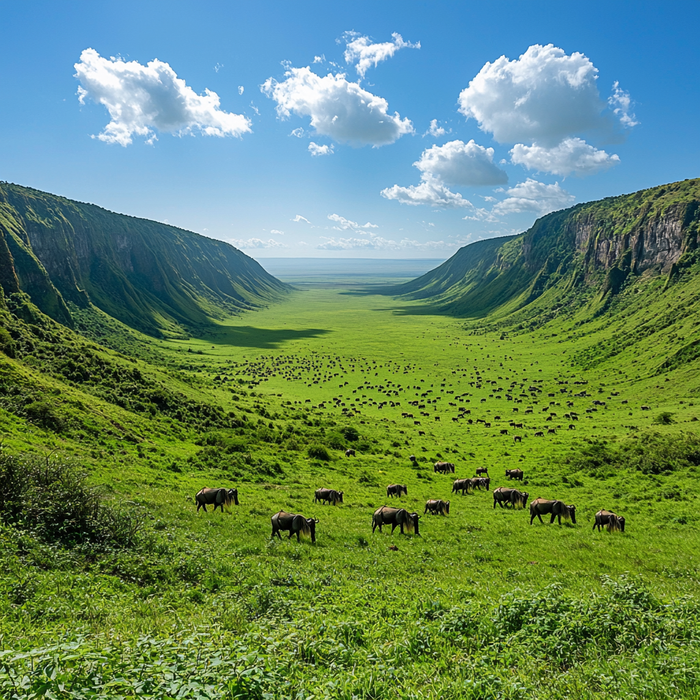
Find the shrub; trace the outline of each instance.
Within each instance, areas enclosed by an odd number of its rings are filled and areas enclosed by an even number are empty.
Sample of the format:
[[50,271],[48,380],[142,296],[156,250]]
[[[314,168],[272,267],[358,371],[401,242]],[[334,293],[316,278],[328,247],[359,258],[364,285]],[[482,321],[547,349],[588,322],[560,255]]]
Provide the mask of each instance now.
[[121,548],[134,546],[142,524],[141,518],[132,511],[106,504],[95,490],[87,485],[85,475],[79,472],[74,465],[62,460],[53,460],[0,454],[0,522],[30,532],[43,541],[60,543],[67,546],[86,545]]
[[345,439],[351,442],[356,442],[359,438],[359,433],[356,428],[348,426],[342,428],[340,432],[341,432]]
[[309,447],[307,452],[309,457],[325,461],[331,461],[331,456],[326,447],[322,445],[316,444]]
[[654,421],[655,424],[664,425],[669,425],[675,422],[673,418],[673,413],[667,411],[663,411],[657,416]]

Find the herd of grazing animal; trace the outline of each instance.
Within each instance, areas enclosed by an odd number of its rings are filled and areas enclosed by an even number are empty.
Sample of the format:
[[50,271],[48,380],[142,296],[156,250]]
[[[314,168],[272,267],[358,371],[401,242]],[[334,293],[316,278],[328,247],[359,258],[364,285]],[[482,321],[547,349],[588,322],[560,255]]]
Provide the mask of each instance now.
[[[391,525],[392,533],[399,526],[401,534],[419,534],[419,513],[410,513],[404,508],[395,508],[384,505],[375,511],[372,518],[372,533],[378,528],[381,534],[383,525]],[[289,538],[296,534],[298,541],[302,535],[315,542],[317,519],[280,511],[272,516],[272,539],[276,535],[281,539],[281,530],[289,532]],[[576,525],[576,505],[566,505],[563,501],[537,498],[530,502],[530,526],[537,517],[543,523],[542,515],[549,515],[551,525],[556,519],[561,526],[562,517]],[[197,512],[208,505],[229,510],[232,504],[239,505],[237,489],[213,488],[202,488],[193,499],[197,505]],[[526,508],[530,493],[507,487],[497,487],[493,492],[493,509],[498,505],[502,508],[522,509]],[[600,510],[595,515],[593,530],[606,528],[610,532],[625,532],[625,518],[607,510]],[[476,489],[489,490],[490,480],[488,476],[454,480],[451,493],[467,494]],[[314,494],[314,503],[334,505],[343,504],[343,491],[319,487]],[[431,499],[426,502],[423,515],[427,514],[447,516],[450,512],[450,500]],[[389,484],[386,488],[387,497],[400,497],[408,495],[407,485]],[[454,473],[454,464],[439,461],[435,466],[435,472]],[[507,478],[523,481],[523,471],[519,469],[505,471]],[[476,473],[488,473],[487,469],[479,468]]]

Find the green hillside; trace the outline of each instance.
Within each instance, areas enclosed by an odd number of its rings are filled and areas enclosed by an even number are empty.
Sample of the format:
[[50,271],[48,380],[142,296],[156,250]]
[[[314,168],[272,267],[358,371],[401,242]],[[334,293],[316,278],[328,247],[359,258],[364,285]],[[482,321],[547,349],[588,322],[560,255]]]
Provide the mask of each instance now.
[[0,188],[0,273],[5,294],[24,290],[41,310],[62,323],[72,326],[72,318],[66,303],[82,308],[92,305],[126,324],[149,334],[181,333],[209,325],[212,319],[258,307],[279,297],[288,288],[269,274],[255,261],[228,244],[160,223],[113,213],[91,204],[84,204],[16,185],[1,183]]
[[637,279],[665,275],[672,279],[680,272],[697,261],[698,234],[700,230],[700,179],[674,183],[626,195],[580,205],[550,214],[538,220],[530,229],[519,236],[481,241],[462,248],[451,258],[433,271],[404,285],[386,290],[388,294],[404,295],[408,298],[426,300],[435,311],[476,318],[495,313],[501,315],[525,308],[549,290],[556,290],[559,304],[579,303],[594,290],[602,296],[612,296]]

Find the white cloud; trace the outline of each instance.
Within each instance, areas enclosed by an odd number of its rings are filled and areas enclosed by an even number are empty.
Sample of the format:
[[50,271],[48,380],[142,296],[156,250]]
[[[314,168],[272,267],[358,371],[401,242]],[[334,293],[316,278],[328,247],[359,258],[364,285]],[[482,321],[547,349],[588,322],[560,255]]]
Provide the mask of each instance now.
[[634,113],[631,113],[632,101],[628,92],[622,90],[619,86],[619,82],[617,80],[613,85],[613,94],[608,99],[608,103],[613,110],[614,114],[619,118],[622,125],[629,128],[633,127],[639,124]]
[[611,155],[603,150],[599,150],[577,137],[565,139],[559,144],[553,148],[547,148],[537,145],[529,146],[518,144],[510,151],[512,162],[532,170],[566,176],[572,173],[579,176],[590,175],[618,164],[620,160],[616,154]]
[[333,145],[323,144],[325,145],[319,145],[312,141],[308,144],[308,149],[312,156],[318,156],[329,155],[333,153],[334,149]]
[[278,235],[284,235],[284,232],[280,230],[275,229],[271,229],[270,232],[271,234]]
[[314,64],[321,63],[325,61],[325,55],[321,54],[323,55],[318,56],[314,56],[313,62]]
[[396,185],[381,191],[381,195],[387,199],[399,201],[401,203],[411,205],[426,205],[444,208],[451,208],[472,207],[471,203],[459,194],[451,191],[436,179],[428,178],[416,186],[403,187]]
[[218,73],[224,66],[225,65],[217,62],[215,66],[214,67],[215,72],[217,72]]
[[358,223],[347,219],[337,214],[330,214],[327,218],[336,224],[333,228],[337,230],[351,230],[363,233],[370,229],[375,229],[380,227],[378,225],[368,222],[362,226]]
[[268,239],[267,241],[257,238],[250,238],[246,240],[238,239],[231,239],[230,243],[234,246],[240,249],[259,249],[282,248],[286,248],[286,245],[273,239]]
[[293,220],[291,221],[296,222],[302,222],[302,221],[308,224],[312,223],[306,218],[298,214],[297,214]]
[[435,145],[423,151],[419,160],[413,165],[421,171],[423,178],[430,177],[450,185],[473,186],[499,185],[507,183],[508,179],[507,174],[493,163],[494,150],[490,148],[484,148],[471,140],[466,144],[458,139],[439,146]]
[[401,48],[421,48],[420,43],[405,42],[399,33],[392,33],[393,42],[374,43],[366,36],[361,36],[354,32],[346,32],[344,36],[347,46],[344,55],[346,63],[356,63],[356,71],[361,78],[365,77],[366,72],[373,64],[376,68],[378,63],[391,57]]
[[493,208],[493,213],[499,215],[527,212],[533,212],[541,216],[551,212],[568,207],[574,202],[575,197],[560,187],[557,182],[551,186],[530,178],[505,191],[507,198],[497,203]]
[[437,119],[431,120],[429,129],[425,132],[424,136],[428,134],[436,138],[444,135],[448,133],[445,128],[439,126]]
[[238,91],[239,95],[243,95],[245,89],[244,86],[238,86]]
[[371,145],[376,147],[394,142],[404,134],[413,133],[412,123],[407,119],[401,119],[398,113],[389,114],[387,101],[365,90],[357,83],[349,82],[343,73],[331,74],[321,77],[312,72],[309,67],[290,68],[285,73],[285,81],[279,82],[270,77],[260,88],[263,93],[277,102],[276,110],[280,118],[288,118],[292,112],[300,116],[308,116],[317,134],[329,137],[339,142],[358,146]]
[[295,137],[297,138],[301,138],[305,136],[305,132],[303,128],[301,127],[297,127],[290,132],[290,135]]
[[365,250],[384,251],[425,250],[443,249],[447,247],[457,247],[453,244],[437,241],[421,242],[405,238],[398,241],[384,238],[371,232],[368,237],[358,238],[345,238],[321,237],[322,242],[315,247],[321,250]]
[[546,46],[531,45],[524,54],[512,61],[503,56],[492,63],[486,63],[481,70],[459,96],[459,111],[467,117],[476,119],[483,131],[492,133],[497,142],[536,142],[546,146],[553,146],[568,136],[593,129],[609,129],[609,119],[602,113],[606,106],[600,97],[596,83],[598,70],[584,54],[576,52],[568,55],[561,49],[550,44]]
[[148,137],[151,142],[156,138],[155,131],[174,133],[190,133],[197,131],[210,136],[238,136],[251,131],[251,121],[245,116],[226,112],[220,109],[220,99],[216,93],[206,89],[204,95],[198,95],[180,79],[169,65],[156,59],[144,66],[135,61],[127,62],[117,58],[105,59],[92,49],[85,49],[75,66],[76,76],[81,84],[78,90],[79,99],[82,105],[87,98],[105,106],[109,112],[111,120],[97,138],[108,143],[116,143],[125,146],[131,143],[133,135]]

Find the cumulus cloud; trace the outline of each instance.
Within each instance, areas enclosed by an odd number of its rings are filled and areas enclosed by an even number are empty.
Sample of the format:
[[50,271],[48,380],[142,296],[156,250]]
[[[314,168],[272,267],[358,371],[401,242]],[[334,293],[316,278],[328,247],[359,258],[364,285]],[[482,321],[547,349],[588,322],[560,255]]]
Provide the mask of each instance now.
[[436,138],[444,135],[448,133],[444,127],[439,126],[437,118],[430,121],[430,126],[424,135],[430,135]]
[[231,239],[231,244],[240,249],[259,249],[282,248],[286,248],[286,245],[274,239],[268,239],[267,241],[254,237],[246,240],[238,239]]
[[403,187],[396,185],[381,191],[381,195],[387,199],[410,205],[425,205],[444,208],[451,208],[472,207],[472,204],[458,193],[453,192],[436,179],[428,178],[416,186]]
[[347,45],[344,55],[345,61],[349,64],[356,63],[356,71],[361,78],[365,77],[366,72],[373,64],[375,68],[379,63],[391,57],[401,48],[421,48],[420,43],[405,42],[399,33],[392,33],[393,42],[372,43],[369,37],[361,36],[354,32],[346,32],[344,36]]
[[308,149],[312,156],[318,156],[329,155],[333,153],[334,151],[333,145],[323,144],[325,145],[319,145],[312,141],[308,144]]
[[327,218],[335,223],[334,229],[339,230],[348,230],[357,231],[363,233],[370,229],[376,229],[380,226],[368,222],[363,225],[345,218],[336,214],[330,214]]
[[317,249],[338,251],[343,250],[401,251],[406,250],[426,250],[441,249],[454,246],[443,241],[433,241],[421,242],[405,238],[398,241],[384,238],[371,232],[368,237],[358,238],[347,238],[321,237],[321,243],[317,245]]
[[546,146],[553,146],[568,136],[588,130],[609,128],[609,120],[602,113],[606,106],[600,97],[596,83],[598,71],[593,64],[584,54],[577,52],[568,55],[561,49],[551,44],[530,46],[524,54],[512,61],[503,56],[492,63],[486,63],[481,70],[459,96],[459,111],[467,117],[476,119],[481,129],[492,134],[498,142],[511,142],[534,141]]
[[284,232],[280,230],[275,229],[271,229],[270,232],[271,234],[278,235],[284,235]]
[[285,81],[279,82],[270,77],[261,87],[262,92],[277,103],[276,110],[280,118],[287,118],[293,113],[310,118],[311,125],[317,134],[329,137],[339,142],[358,146],[371,145],[376,147],[392,143],[405,134],[413,133],[413,127],[409,119],[402,119],[398,113],[389,114],[387,101],[365,90],[357,83],[348,81],[344,74],[328,74],[324,78],[312,72],[309,67],[297,68],[290,67],[285,73]]
[[551,212],[568,207],[574,202],[575,197],[560,187],[558,183],[550,185],[529,178],[525,181],[505,191],[507,198],[499,202],[493,207],[493,213],[498,215],[528,212],[533,212],[541,216]]
[[238,136],[251,131],[251,122],[246,116],[221,111],[219,95],[207,89],[204,95],[199,95],[180,78],[168,64],[155,59],[144,66],[135,61],[128,62],[115,58],[103,58],[94,49],[86,49],[81,54],[80,61],[74,65],[80,85],[78,93],[81,104],[88,98],[106,107],[111,120],[97,138],[105,142],[126,146],[131,143],[134,135],[146,137],[152,142],[156,137],[155,131],[173,133],[192,133],[196,131],[212,136]]
[[295,222],[302,222],[302,221],[308,224],[312,223],[306,218],[298,214],[297,214],[292,221]]
[[613,94],[608,99],[608,103],[613,110],[614,114],[618,117],[621,123],[624,127],[630,128],[640,124],[636,120],[636,116],[631,112],[632,102],[629,93],[621,89],[617,80],[613,85]]
[[572,173],[579,176],[590,175],[617,165],[620,161],[619,157],[593,147],[578,137],[564,139],[560,144],[552,148],[546,148],[538,145],[528,146],[517,143],[510,153],[512,162],[532,170],[566,176]]
[[474,186],[499,185],[507,183],[508,179],[507,174],[493,163],[494,150],[490,148],[484,148],[471,140],[466,144],[458,139],[439,146],[435,145],[423,151],[419,160],[413,165],[421,171],[424,178],[428,177],[437,179],[444,183],[451,185]]

